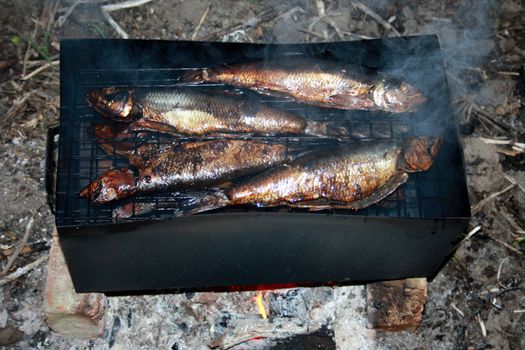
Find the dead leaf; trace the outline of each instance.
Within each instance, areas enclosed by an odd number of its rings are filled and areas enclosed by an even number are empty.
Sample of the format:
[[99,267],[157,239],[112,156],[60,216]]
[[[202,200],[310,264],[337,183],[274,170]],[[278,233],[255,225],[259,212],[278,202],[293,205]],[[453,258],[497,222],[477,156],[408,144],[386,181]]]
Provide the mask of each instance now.
[[0,346],[5,346],[9,345],[14,344],[20,341],[24,338],[26,334],[18,329],[18,328],[11,326],[9,326],[4,328],[0,328]]

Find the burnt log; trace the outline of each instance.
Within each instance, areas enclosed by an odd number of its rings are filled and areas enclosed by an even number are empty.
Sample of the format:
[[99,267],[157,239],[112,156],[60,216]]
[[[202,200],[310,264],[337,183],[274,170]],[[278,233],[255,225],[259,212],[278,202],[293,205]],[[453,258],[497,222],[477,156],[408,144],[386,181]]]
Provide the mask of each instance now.
[[427,282],[426,278],[412,278],[400,280],[379,282],[367,285],[367,302],[368,328],[386,331],[415,331],[421,323],[423,312],[427,299]]

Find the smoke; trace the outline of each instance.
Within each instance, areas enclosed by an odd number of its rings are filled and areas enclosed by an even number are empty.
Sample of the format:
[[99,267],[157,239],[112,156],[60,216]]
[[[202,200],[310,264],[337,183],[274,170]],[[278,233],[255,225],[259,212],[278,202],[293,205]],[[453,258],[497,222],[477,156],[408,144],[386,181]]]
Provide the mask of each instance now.
[[449,9],[453,16],[442,18],[433,17],[419,30],[418,34],[437,34],[441,43],[450,90],[455,97],[460,97],[470,93],[475,84],[472,73],[479,72],[479,67],[486,63],[495,45],[493,37],[495,22],[492,16],[495,10],[494,1],[484,0],[466,0],[459,2],[456,8]]

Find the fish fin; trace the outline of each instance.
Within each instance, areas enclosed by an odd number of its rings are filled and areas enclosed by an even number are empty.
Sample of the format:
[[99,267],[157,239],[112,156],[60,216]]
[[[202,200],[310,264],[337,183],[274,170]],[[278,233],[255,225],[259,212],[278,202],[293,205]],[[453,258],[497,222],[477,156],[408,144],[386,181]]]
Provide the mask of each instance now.
[[210,92],[216,95],[219,95],[229,97],[237,97],[246,95],[245,91],[239,88],[229,88],[231,89],[219,90],[210,90]]
[[349,132],[347,128],[337,126],[322,122],[308,121],[305,130],[305,134],[316,136],[324,138],[337,138],[349,136]]
[[333,95],[329,96],[329,102],[334,108],[347,109],[356,109],[369,110],[374,108],[374,102],[368,98],[363,98],[354,96],[339,94],[341,95]]
[[380,201],[384,199],[389,195],[395,191],[398,187],[405,183],[408,179],[408,174],[402,171],[390,178],[387,183],[380,187],[371,195],[367,197],[360,200],[355,201],[348,204],[350,209],[361,209],[367,207]]
[[185,73],[182,75],[181,82],[192,85],[195,84],[202,84],[210,81],[210,75],[211,71],[207,68],[202,68],[194,70]]
[[134,135],[127,130],[129,129],[116,129],[109,125],[105,124],[97,124],[94,129],[94,133],[97,140],[100,146],[107,154],[111,156],[126,157],[130,156],[136,147],[136,142],[127,142],[121,141],[128,138],[132,138]]
[[163,133],[176,136],[180,136],[176,129],[169,125],[163,123],[142,118],[136,121],[129,126],[128,131],[149,131],[154,132]]
[[99,146],[110,156],[116,156],[125,158],[130,156],[130,155],[133,151],[134,147],[134,143],[119,142],[113,143],[109,143],[99,142]]
[[193,215],[199,213],[216,209],[222,208],[230,204],[230,201],[223,191],[217,191],[213,193],[201,195],[202,194],[196,194],[188,203],[184,205],[176,215],[177,216],[184,216]]

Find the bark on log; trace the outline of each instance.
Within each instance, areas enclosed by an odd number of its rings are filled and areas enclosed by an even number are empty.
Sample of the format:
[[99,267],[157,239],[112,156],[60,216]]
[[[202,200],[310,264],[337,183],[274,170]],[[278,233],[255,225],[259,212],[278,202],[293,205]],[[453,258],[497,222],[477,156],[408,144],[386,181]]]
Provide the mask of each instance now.
[[427,300],[427,283],[426,278],[412,278],[401,280],[380,282],[367,285],[367,302],[368,328],[372,328],[387,331],[414,331],[420,325],[425,304]]

